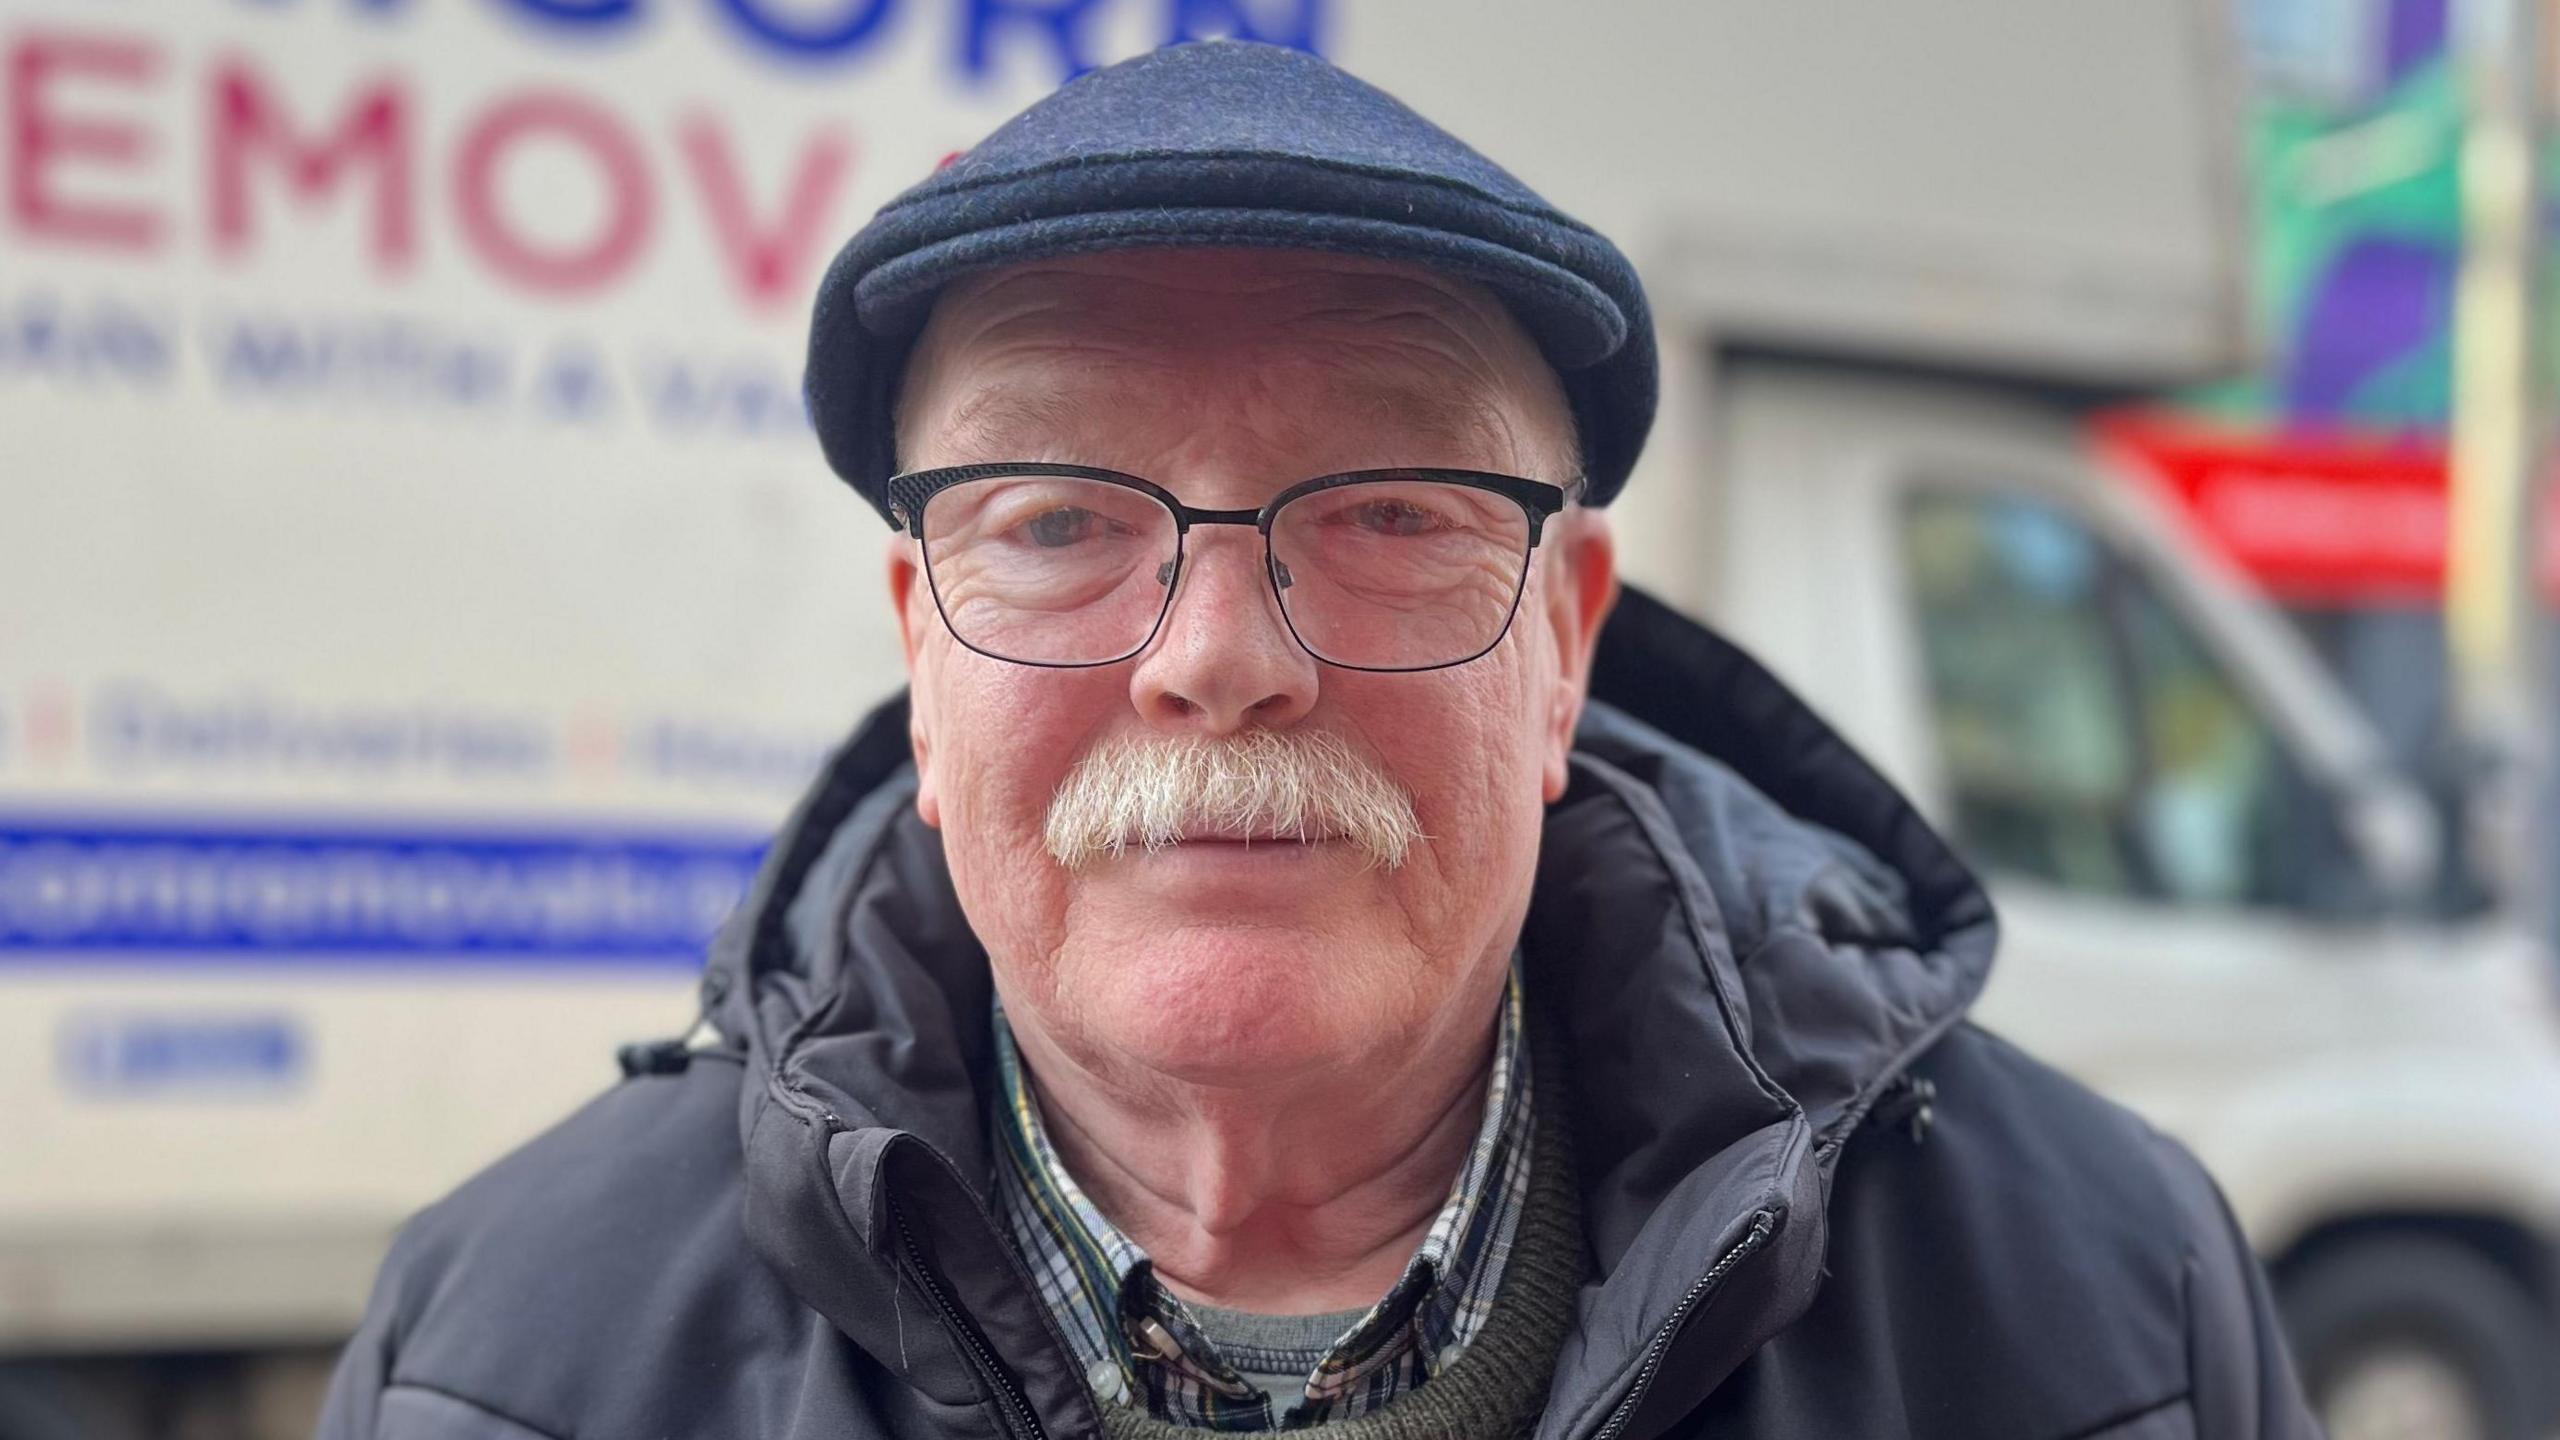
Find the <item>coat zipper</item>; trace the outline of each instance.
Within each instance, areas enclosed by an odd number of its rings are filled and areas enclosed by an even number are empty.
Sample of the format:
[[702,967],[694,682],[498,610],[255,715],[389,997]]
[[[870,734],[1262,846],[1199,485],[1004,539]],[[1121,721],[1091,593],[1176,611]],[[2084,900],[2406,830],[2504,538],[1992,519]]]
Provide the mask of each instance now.
[[[1925,1086],[1926,1094],[1921,1103],[1924,1108],[1934,1106],[1937,1091],[1934,1083],[1915,1076],[1906,1069],[1896,1073],[1890,1081],[1871,1090],[1830,1126],[1815,1143],[1816,1158],[1827,1158],[1831,1153],[1844,1148],[1850,1137],[1888,1097]],[[1925,1135],[1928,1124],[1917,1126],[1913,1139],[1917,1144]]]
[[948,1296],[935,1277],[901,1212],[893,1212],[895,1226],[913,1275],[937,1311],[946,1328],[957,1337],[997,1399],[1009,1430],[1030,1440],[1045,1440],[1045,1433],[1027,1396],[995,1357],[980,1331]]
[[1738,1263],[1760,1248],[1774,1231],[1775,1213],[1765,1209],[1754,1212],[1751,1229],[1732,1245],[1686,1293],[1650,1343],[1630,1393],[1613,1412],[1594,1440],[1616,1440],[1644,1399],[1667,1354],[1670,1345],[1690,1317]]

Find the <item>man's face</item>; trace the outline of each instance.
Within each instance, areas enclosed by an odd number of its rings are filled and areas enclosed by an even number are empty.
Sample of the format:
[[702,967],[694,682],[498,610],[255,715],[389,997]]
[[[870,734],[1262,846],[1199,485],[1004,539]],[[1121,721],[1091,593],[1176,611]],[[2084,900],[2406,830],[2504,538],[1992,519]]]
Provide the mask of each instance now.
[[[1291,637],[1251,527],[1194,527],[1163,625],[1134,659],[1087,669],[1038,668],[985,657],[957,644],[938,613],[912,536],[892,541],[890,576],[912,674],[920,814],[942,831],[952,877],[1018,1031],[1092,1072],[1241,1086],[1374,1061],[1482,1021],[1526,908],[1544,802],[1560,795],[1591,642],[1613,589],[1608,540],[1596,514],[1571,510],[1549,522],[1510,629],[1492,651],[1463,666],[1415,673],[1367,673],[1323,665]],[[1561,392],[1529,340],[1488,292],[1417,268],[1298,252],[1137,251],[1012,267],[957,287],[940,301],[912,360],[899,411],[902,464],[911,470],[999,460],[1086,464],[1145,477],[1196,507],[1253,509],[1299,479],[1378,467],[1450,467],[1566,482],[1572,446]],[[1349,841],[1194,838],[1152,850],[1140,843],[1069,866],[1043,839],[1058,792],[1088,757],[1201,740],[1219,746],[1256,731],[1331,748],[1409,803],[1421,837],[1391,866]]]

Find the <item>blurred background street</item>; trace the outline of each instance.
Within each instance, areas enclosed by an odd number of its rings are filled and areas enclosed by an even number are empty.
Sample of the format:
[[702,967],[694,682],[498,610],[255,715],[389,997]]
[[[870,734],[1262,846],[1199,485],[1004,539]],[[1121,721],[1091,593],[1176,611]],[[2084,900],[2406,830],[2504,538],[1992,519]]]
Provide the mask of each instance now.
[[1974,0],[1784,5],[1724,0],[202,0],[182,7],[0,1],[0,1440],[264,1440],[307,1433],[329,1363],[400,1220],[616,1079],[616,1047],[687,1031],[701,952],[821,755],[901,677],[875,517],[826,472],[798,396],[810,297],[832,249],[880,204],[1070,74],[1168,43],[1230,34],[1315,49],[1410,102],[1627,246],[1657,305],[1666,378],[1661,425],[1616,522],[1628,576],[1757,652],[1914,797],[1992,882],[2007,939],[1982,1020],[2147,1116],[2205,1158],[2269,1267],[2301,1369],[2337,1440],[2530,1440],[2560,1432],[2560,783],[2553,782],[2560,538],[2552,513],[2559,5],[2503,0]]

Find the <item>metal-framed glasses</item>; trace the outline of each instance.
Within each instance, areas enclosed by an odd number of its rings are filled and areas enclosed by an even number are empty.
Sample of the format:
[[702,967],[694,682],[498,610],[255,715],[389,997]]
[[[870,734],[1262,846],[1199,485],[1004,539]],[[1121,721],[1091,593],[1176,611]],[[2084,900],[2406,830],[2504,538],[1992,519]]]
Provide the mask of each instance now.
[[1254,526],[1264,541],[1264,570],[1287,626],[1301,647],[1328,665],[1367,671],[1418,672],[1466,663],[1493,649],[1513,620],[1544,522],[1566,503],[1558,486],[1511,476],[1455,469],[1379,469],[1323,476],[1286,487],[1258,510],[1191,507],[1149,480],[1106,469],[1039,462],[1001,462],[910,472],[887,483],[892,519],[918,541],[936,605],[955,639],[977,653],[1029,666],[1086,667],[1118,663],[1142,652],[1160,629],[1177,589],[1190,530],[1207,525]]

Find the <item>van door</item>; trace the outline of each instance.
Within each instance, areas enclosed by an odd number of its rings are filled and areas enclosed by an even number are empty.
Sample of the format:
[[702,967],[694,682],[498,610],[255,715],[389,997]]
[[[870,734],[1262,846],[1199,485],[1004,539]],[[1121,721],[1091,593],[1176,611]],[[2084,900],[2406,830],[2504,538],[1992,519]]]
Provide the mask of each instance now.
[[1919,470],[1891,494],[1906,622],[1930,731],[1940,814],[1953,839],[1994,884],[2008,930],[2010,955],[1982,1012],[2064,1065],[2177,1129],[2197,1123],[2254,1081],[2408,1018],[2372,1016],[2370,978],[2407,953],[2343,825],[2331,786],[2311,771],[2158,572],[2065,488],[2026,476]]

